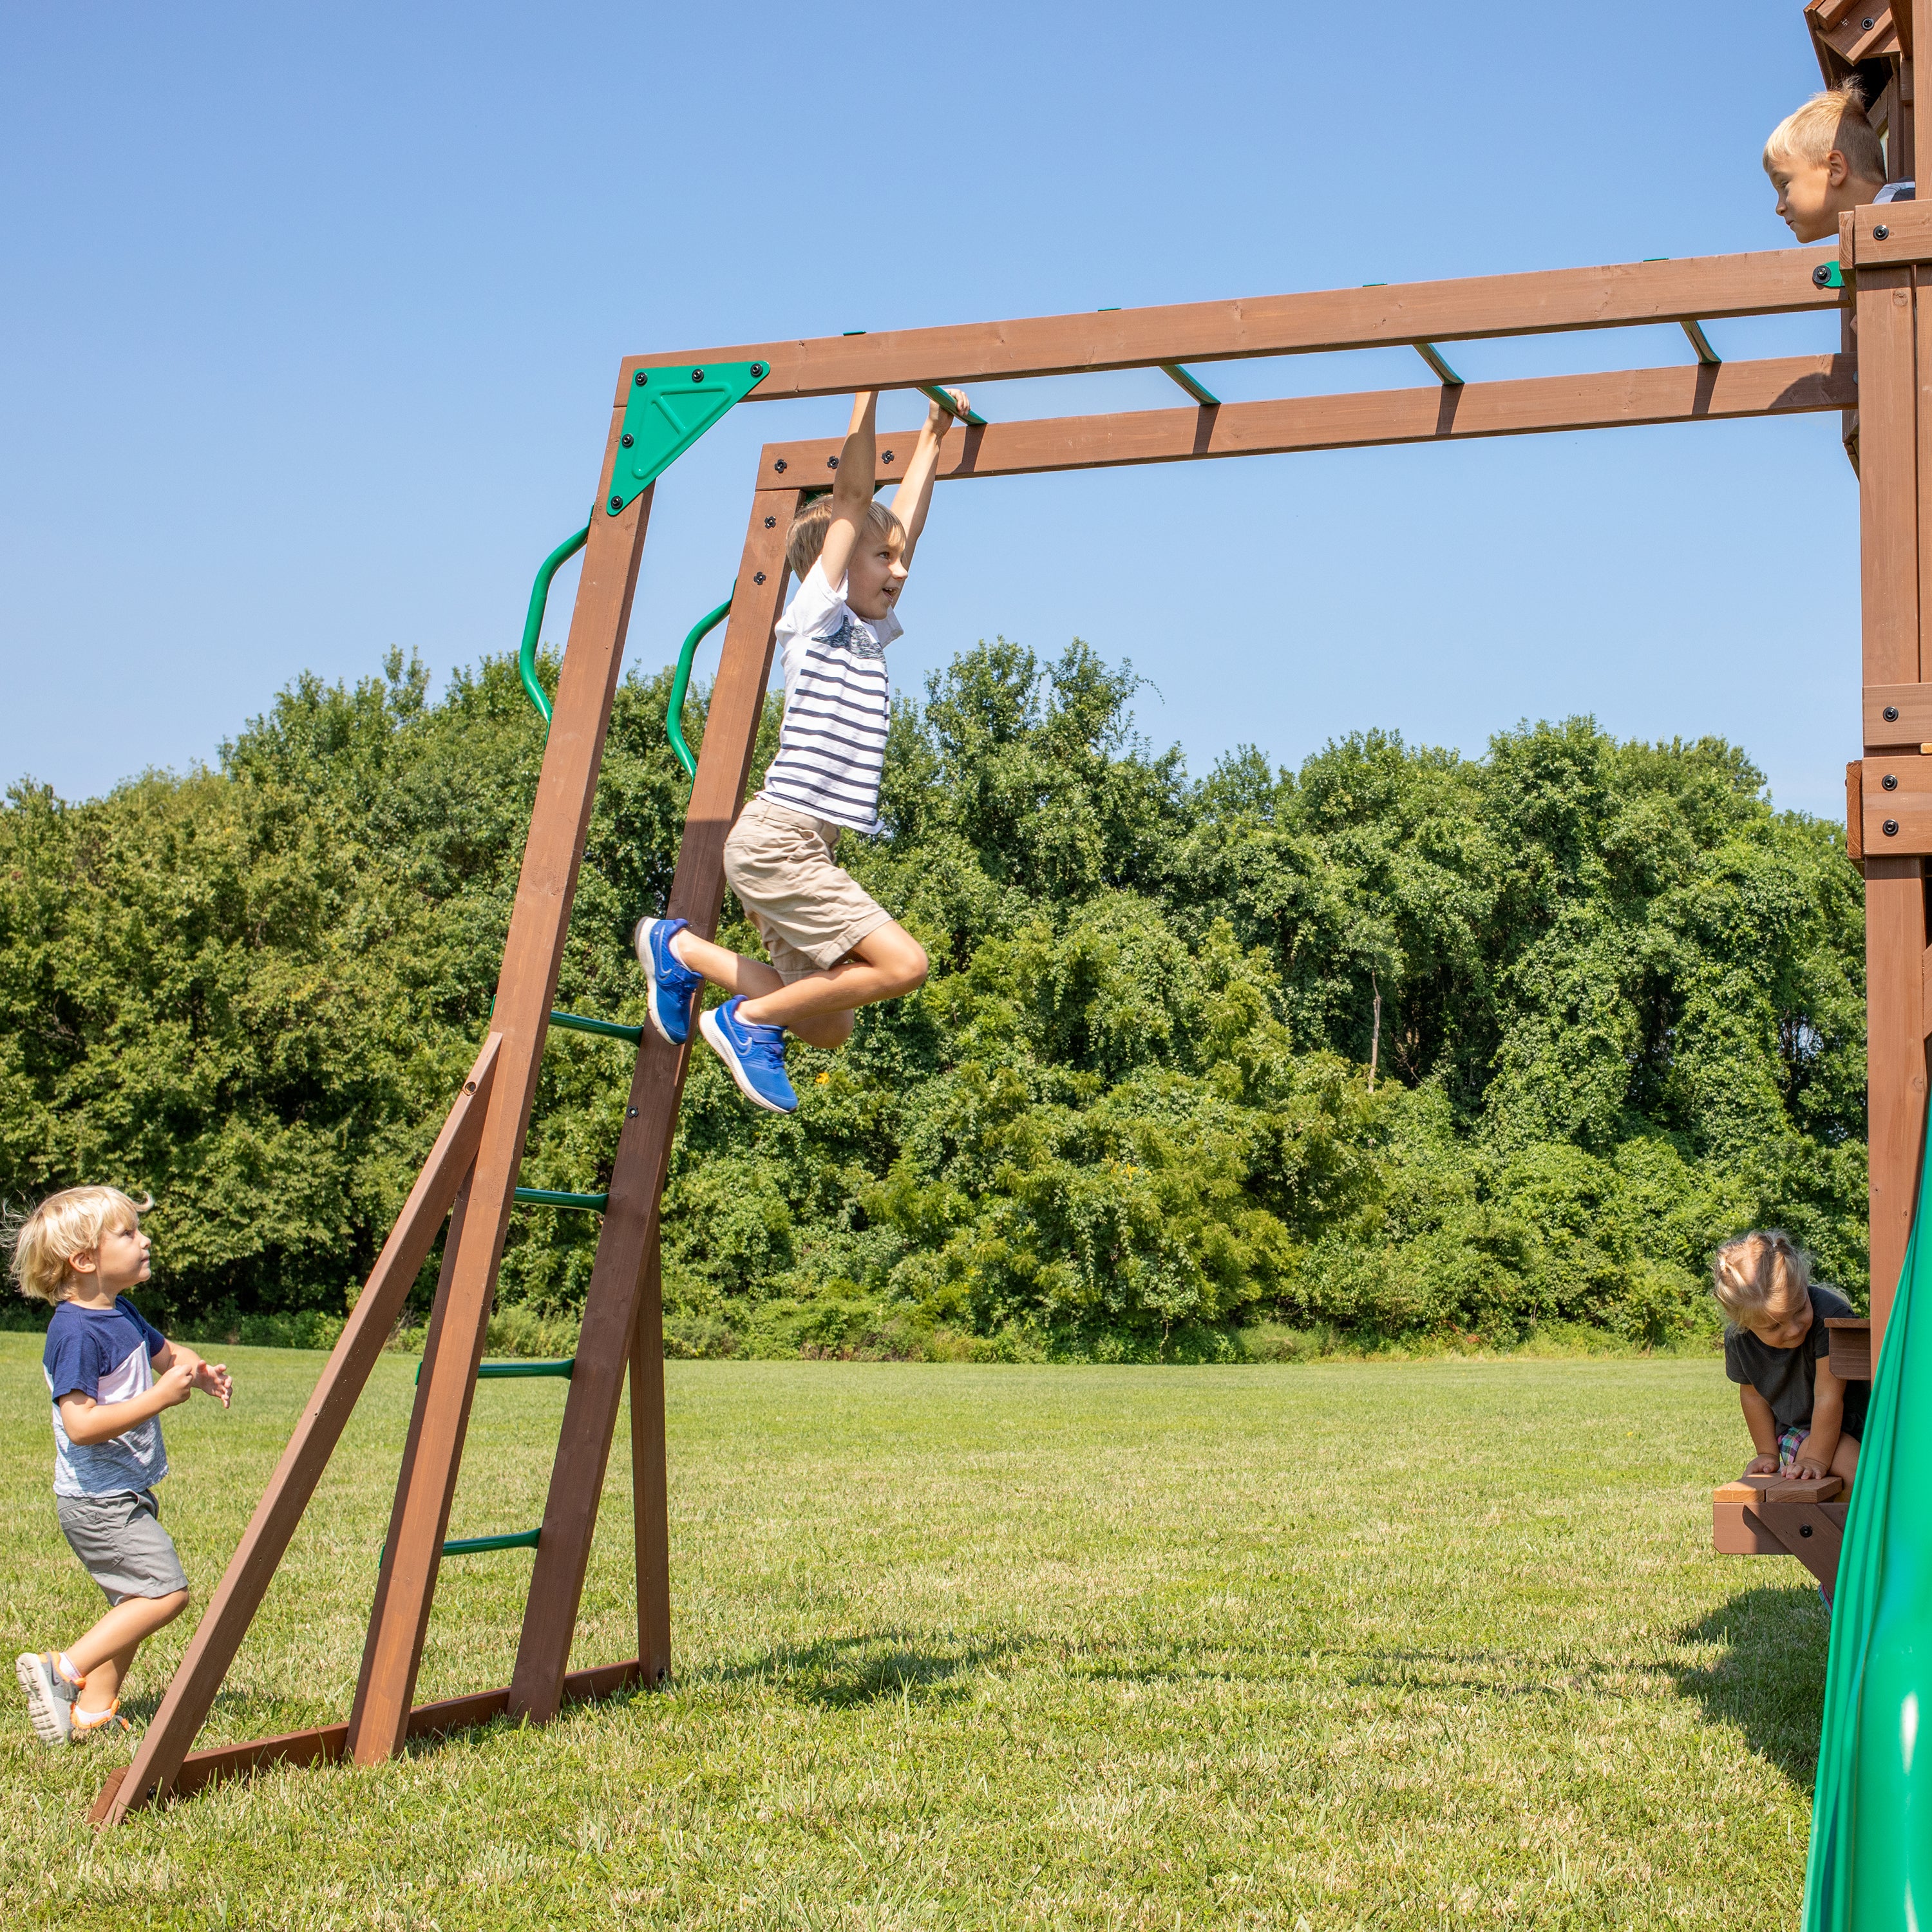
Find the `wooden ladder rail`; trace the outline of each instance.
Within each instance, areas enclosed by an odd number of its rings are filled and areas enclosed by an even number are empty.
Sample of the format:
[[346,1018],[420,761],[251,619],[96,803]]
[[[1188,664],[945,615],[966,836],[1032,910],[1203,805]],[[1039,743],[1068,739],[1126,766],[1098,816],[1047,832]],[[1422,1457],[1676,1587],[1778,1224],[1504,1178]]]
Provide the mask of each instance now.
[[[560,1708],[627,1360],[633,1369],[634,1508],[637,1517],[640,1670],[647,1682],[669,1676],[668,1555],[663,1443],[662,1307],[656,1223],[690,1049],[673,1049],[647,1030],[638,1056],[610,1184],[609,1200],[595,1260],[510,1690],[509,1713],[547,1722]],[[785,589],[784,542],[802,496],[796,487],[766,489],[762,461],[668,910],[708,937],[715,932],[724,892],[723,847],[741,801],[762,717],[775,630]]]

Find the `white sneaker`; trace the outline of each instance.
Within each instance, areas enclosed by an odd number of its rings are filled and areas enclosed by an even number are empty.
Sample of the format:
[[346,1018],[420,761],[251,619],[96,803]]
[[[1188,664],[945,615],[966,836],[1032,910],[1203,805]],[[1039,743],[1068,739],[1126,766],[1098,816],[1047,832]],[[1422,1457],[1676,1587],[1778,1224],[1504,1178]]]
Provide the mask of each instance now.
[[63,1745],[71,1742],[74,1706],[81,1687],[64,1676],[53,1653],[22,1653],[16,1659],[16,1676],[27,1696],[30,1714],[36,1734],[49,1744]]

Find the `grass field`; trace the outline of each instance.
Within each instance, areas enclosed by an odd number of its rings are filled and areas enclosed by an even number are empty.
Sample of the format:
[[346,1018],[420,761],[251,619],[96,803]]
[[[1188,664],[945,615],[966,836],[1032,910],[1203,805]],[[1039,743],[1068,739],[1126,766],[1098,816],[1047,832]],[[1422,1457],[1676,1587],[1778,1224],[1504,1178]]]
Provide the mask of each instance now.
[[[1454,1363],[1185,1370],[684,1363],[668,1364],[676,1687],[575,1711],[544,1732],[498,1725],[421,1748],[382,1769],[284,1772],[222,1787],[97,1840],[82,1820],[112,1747],[56,1753],[34,1743],[17,1699],[0,1732],[0,1918],[9,1925],[344,1927],[1072,1927],[1796,1924],[1826,1637],[1825,1613],[1794,1563],[1713,1556],[1708,1492],[1746,1453],[1732,1398],[1715,1361]],[[202,1741],[328,1722],[347,1710],[414,1364],[386,1357]],[[165,1511],[199,1589],[212,1586],[322,1361],[317,1354],[236,1349],[236,1406],[172,1412]],[[0,1336],[6,1624],[15,1650],[76,1634],[98,1606],[56,1526],[38,1342]],[[482,1389],[452,1534],[527,1527],[538,1520],[563,1385],[532,1382]],[[530,1555],[518,1551],[446,1566],[419,1696],[506,1682]],[[614,1476],[578,1634],[579,1664],[632,1654],[627,1468]],[[189,1634],[186,1618],[138,1666],[129,1710],[148,1714]]]

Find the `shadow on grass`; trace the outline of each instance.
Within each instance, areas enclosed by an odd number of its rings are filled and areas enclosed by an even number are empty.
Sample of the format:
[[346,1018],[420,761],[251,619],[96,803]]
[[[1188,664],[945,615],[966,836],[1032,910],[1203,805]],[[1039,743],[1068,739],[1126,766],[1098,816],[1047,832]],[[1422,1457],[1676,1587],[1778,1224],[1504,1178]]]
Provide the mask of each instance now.
[[910,1644],[900,1634],[877,1633],[819,1640],[808,1644],[772,1647],[758,1656],[703,1670],[684,1680],[686,1688],[700,1683],[734,1685],[765,1682],[800,1701],[830,1708],[848,1708],[917,1696],[924,1702],[958,1702],[970,1696],[970,1677],[989,1666],[1012,1663],[1031,1647],[1019,1640],[996,1638],[967,1641],[943,1648]]
[[1808,1788],[1815,1777],[1828,1641],[1828,1618],[1814,1587],[1806,1586],[1761,1586],[1741,1592],[1710,1615],[1676,1634],[1680,1643],[1720,1647],[1714,1662],[1666,1666],[1680,1692],[1699,1700],[1708,1720],[1736,1726],[1752,1750],[1777,1766],[1796,1784]]

